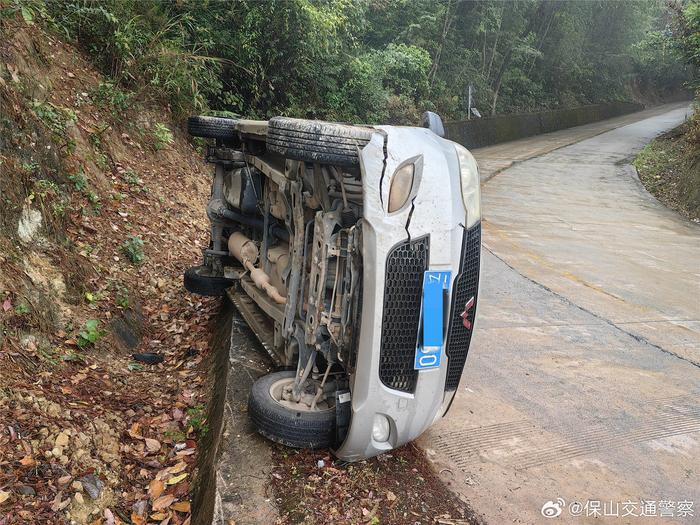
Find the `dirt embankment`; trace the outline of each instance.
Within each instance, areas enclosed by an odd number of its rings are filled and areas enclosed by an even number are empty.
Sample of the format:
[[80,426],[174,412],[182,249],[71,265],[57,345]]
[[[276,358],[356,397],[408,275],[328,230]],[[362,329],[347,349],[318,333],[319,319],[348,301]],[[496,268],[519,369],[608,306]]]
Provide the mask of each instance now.
[[641,180],[649,192],[667,206],[677,211],[694,222],[700,222],[700,111],[696,110],[695,114],[684,124],[659,137],[646,146],[634,161]]
[[[189,523],[189,498],[200,437],[208,431],[204,415],[209,319],[217,303],[190,296],[181,287],[181,272],[198,259],[201,246],[208,241],[204,207],[209,185],[208,171],[164,107],[152,107],[148,102],[107,82],[77,51],[33,25],[0,19],[0,414],[0,523]],[[150,352],[158,364],[143,364],[131,355]]]

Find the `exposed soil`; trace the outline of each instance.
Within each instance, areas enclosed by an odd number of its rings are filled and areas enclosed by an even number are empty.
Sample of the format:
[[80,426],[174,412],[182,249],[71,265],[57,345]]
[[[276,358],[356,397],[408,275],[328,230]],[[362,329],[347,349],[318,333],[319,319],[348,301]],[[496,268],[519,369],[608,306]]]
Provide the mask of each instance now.
[[[209,343],[220,302],[191,296],[182,289],[181,273],[200,258],[200,250],[208,241],[208,224],[204,211],[209,189],[209,171],[165,108],[111,86],[76,50],[31,24],[5,18],[0,25],[0,348],[0,525],[19,523],[134,524],[189,524],[199,448],[209,443],[206,405],[211,388]],[[431,470],[422,453],[410,445],[378,458],[350,465],[334,461],[327,452],[302,452],[273,446],[269,488],[280,510],[280,523],[477,523],[467,506],[450,495]],[[158,364],[137,363],[132,354],[152,353],[164,359]],[[157,134],[165,128],[173,137],[162,141]]]
[[[166,109],[129,94],[127,104],[117,105],[121,91],[109,86],[77,50],[22,20],[3,20],[0,27],[0,302],[0,524],[27,523],[189,523],[191,493],[199,440],[207,431],[204,407],[206,403],[209,324],[219,302],[188,295],[181,286],[183,270],[198,260],[200,247],[208,241],[204,206],[208,192],[208,170]],[[135,361],[131,354],[153,352],[164,360],[155,366]],[[170,129],[171,138],[159,139],[156,130]]]
[[646,146],[635,160],[634,164],[644,185],[657,199],[670,208],[677,211],[685,217],[695,222],[700,222],[700,117],[694,116],[690,121],[659,137]]
[[356,524],[360,523],[397,525],[416,524],[477,524],[482,523],[468,505],[452,494],[437,477],[425,458],[424,453],[411,443],[391,452],[362,462],[347,463],[334,459],[325,451],[298,451],[276,445],[273,450],[273,460],[277,465],[272,473],[272,487],[281,516],[277,523],[331,524]]

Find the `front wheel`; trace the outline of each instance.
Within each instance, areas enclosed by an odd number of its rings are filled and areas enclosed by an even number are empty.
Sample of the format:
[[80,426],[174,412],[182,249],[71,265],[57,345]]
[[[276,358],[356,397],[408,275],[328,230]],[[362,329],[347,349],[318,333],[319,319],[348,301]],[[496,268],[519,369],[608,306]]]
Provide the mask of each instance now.
[[260,434],[271,440],[291,447],[316,449],[331,447],[335,434],[335,423],[336,419],[334,397],[326,396],[316,404],[310,403],[308,397],[297,402],[285,399],[285,390],[295,383],[295,371],[282,371],[272,373],[262,377],[253,384],[249,398],[248,411],[255,428]]

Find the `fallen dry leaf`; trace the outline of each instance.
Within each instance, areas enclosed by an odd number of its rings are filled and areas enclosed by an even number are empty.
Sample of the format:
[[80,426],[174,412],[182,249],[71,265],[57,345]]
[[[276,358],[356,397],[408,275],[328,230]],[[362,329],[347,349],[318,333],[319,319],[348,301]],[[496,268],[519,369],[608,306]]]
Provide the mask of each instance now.
[[20,464],[24,466],[32,466],[36,464],[36,461],[30,456],[25,456],[20,460]]
[[170,474],[177,474],[181,472],[187,468],[187,463],[183,461],[182,461],[169,468],[168,470]]
[[388,501],[392,501],[396,500],[396,496],[392,491],[388,490],[386,494],[386,497]]
[[161,447],[161,443],[157,440],[152,438],[145,438],[146,447],[147,449],[150,453],[154,453],[159,451]]
[[133,423],[129,429],[128,434],[132,437],[136,439],[142,439],[142,436],[140,431],[140,427],[139,423]]
[[[162,510],[168,507],[177,500],[173,495],[163,495],[156,499],[153,503],[152,507],[154,511]],[[162,517],[158,519],[163,519]]]
[[167,480],[166,483],[168,485],[173,485],[178,483],[184,479],[188,476],[188,473],[183,473],[183,474],[176,476],[173,477]]
[[152,480],[149,485],[148,493],[152,500],[156,500],[160,497],[164,490],[165,486],[163,482],[159,480]]
[[180,512],[190,512],[190,502],[186,501],[181,501],[183,502],[178,502],[172,505],[170,509]]
[[0,491],[0,504],[4,503],[10,496],[10,492]]

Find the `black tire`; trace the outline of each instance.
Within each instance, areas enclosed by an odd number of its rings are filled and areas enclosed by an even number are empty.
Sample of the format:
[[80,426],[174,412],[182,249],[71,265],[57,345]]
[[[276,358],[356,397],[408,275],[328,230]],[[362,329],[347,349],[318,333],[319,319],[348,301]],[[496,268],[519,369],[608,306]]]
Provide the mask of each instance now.
[[312,411],[293,410],[285,407],[273,399],[270,393],[271,386],[278,380],[295,377],[295,371],[281,371],[268,374],[258,379],[253,385],[250,392],[248,404],[248,411],[256,431],[265,437],[275,442],[288,446],[298,448],[327,448],[332,445],[335,435],[335,408],[319,411]]
[[190,292],[198,295],[207,296],[223,296],[227,288],[233,286],[233,280],[222,276],[211,275],[211,269],[207,266],[201,265],[192,267],[185,271],[184,276],[184,286]]
[[225,118],[205,116],[193,116],[188,118],[188,132],[191,136],[206,138],[213,138],[228,141],[234,140],[237,136],[235,128],[236,119]]
[[373,132],[370,128],[318,121],[297,119],[282,117],[276,117],[269,120],[267,135],[267,146],[269,150],[276,152],[287,158],[304,161],[345,166],[354,166],[359,164],[358,151],[369,142]]

